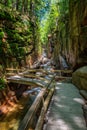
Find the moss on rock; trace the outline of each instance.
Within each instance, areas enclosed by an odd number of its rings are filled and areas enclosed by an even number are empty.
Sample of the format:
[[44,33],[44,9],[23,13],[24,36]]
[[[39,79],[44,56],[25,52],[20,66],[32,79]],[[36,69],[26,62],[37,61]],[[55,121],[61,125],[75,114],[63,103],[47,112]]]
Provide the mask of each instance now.
[[[33,40],[33,34],[31,24],[31,22],[28,16],[24,15],[20,15],[19,13],[8,8],[3,6],[3,5],[0,4],[0,57],[2,57],[2,59],[0,61],[2,64],[6,64],[6,60],[7,61],[9,60],[11,63],[12,58],[16,58],[17,62],[19,62],[18,58],[21,62],[22,57],[23,59],[26,57],[24,57],[27,52],[27,48],[30,48],[29,50],[31,51],[31,47],[28,46],[32,45],[33,46],[32,42]],[[5,61],[4,63],[4,59],[6,57]],[[25,46],[25,50],[24,48]],[[3,54],[3,58],[2,56]],[[21,57],[21,59],[19,58]]]

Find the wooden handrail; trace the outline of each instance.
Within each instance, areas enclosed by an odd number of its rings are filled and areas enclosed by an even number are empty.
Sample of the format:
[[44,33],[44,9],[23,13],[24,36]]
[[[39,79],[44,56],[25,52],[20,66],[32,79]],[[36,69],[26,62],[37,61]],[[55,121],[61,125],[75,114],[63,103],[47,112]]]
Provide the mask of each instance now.
[[43,97],[46,91],[46,87],[44,90],[43,88],[36,98],[34,102],[28,111],[24,118],[21,122],[19,126],[18,130],[28,130],[28,127],[30,127],[32,123],[32,121],[34,117],[34,116],[37,111],[39,107]]
[[53,85],[53,86],[50,90],[48,95],[45,101],[41,110],[41,112],[36,126],[35,130],[42,130],[42,128],[44,121],[44,117],[46,112],[51,98],[55,89],[55,85]]
[[26,114],[24,118],[21,122],[19,126],[18,130],[28,130],[29,128],[30,127],[31,127],[33,121],[34,123],[34,117],[41,103],[42,100],[43,102],[43,97],[45,94],[50,85],[54,79],[54,77],[52,77],[50,81],[45,87],[45,88],[41,90],[41,91],[36,98],[34,102]]

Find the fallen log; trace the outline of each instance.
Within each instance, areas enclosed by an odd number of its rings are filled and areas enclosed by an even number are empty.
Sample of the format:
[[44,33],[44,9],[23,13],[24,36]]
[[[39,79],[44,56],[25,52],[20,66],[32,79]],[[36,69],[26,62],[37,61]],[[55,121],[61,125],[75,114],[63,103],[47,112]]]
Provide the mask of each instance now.
[[55,89],[55,86],[53,86],[50,91],[47,97],[41,110],[40,116],[37,123],[35,130],[42,130],[42,128],[44,121],[45,114],[47,110],[49,103]]

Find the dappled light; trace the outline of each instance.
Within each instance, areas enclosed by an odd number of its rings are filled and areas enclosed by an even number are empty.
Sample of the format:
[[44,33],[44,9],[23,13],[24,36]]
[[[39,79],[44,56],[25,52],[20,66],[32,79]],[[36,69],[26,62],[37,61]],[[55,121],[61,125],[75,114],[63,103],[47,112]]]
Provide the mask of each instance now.
[[74,98],[73,100],[77,102],[77,103],[84,104],[83,100],[79,98]]
[[[74,130],[76,129],[83,130],[81,129],[86,130],[84,127],[85,123],[82,119],[83,117],[79,114],[83,112],[82,111],[81,105],[84,103],[80,101],[83,101],[81,97],[78,92],[75,92],[75,90],[77,91],[75,87],[71,84],[64,85],[66,84],[62,83],[61,85],[57,85],[55,95],[53,97],[53,101],[48,112],[48,120],[46,130],[49,129],[55,129],[57,130],[59,128],[61,130]],[[73,100],[76,99],[78,100]],[[76,102],[79,101],[81,102]],[[69,87],[69,91],[68,89]]]
[[87,130],[87,0],[0,0],[0,130]]
[[[62,82],[58,82],[57,85],[63,84],[62,83]],[[59,89],[58,87],[57,89]]]

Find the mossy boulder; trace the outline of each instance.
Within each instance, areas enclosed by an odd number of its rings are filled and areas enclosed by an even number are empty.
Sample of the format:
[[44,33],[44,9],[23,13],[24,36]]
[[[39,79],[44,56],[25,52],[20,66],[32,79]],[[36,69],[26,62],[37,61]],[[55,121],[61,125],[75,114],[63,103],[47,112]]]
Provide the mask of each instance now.
[[80,89],[87,90],[87,66],[83,66],[85,67],[82,67],[76,70],[72,75],[72,80],[73,84],[74,84]]

